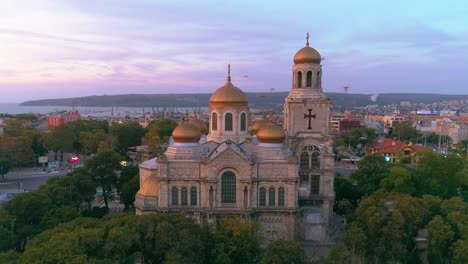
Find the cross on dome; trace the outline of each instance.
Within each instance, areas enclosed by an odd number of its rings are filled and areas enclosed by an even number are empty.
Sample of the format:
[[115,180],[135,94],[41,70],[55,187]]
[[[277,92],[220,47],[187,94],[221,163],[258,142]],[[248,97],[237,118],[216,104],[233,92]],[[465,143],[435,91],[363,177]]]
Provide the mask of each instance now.
[[309,36],[310,38],[309,32],[307,32],[306,37],[306,46],[309,46]]
[[228,74],[227,81],[230,82],[231,81],[230,70],[230,64],[228,64]]

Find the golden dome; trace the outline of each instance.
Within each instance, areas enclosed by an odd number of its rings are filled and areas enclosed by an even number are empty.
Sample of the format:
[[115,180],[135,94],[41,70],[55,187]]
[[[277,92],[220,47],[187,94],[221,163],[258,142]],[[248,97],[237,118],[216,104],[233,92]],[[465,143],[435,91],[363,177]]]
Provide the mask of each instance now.
[[192,124],[196,126],[200,130],[201,134],[206,134],[208,131],[208,129],[204,122],[198,119],[191,119],[189,122],[189,124]]
[[285,140],[286,135],[282,127],[278,125],[272,123],[268,123],[268,124],[261,127],[258,131],[256,135],[260,143],[281,143]]
[[296,64],[305,63],[309,63],[320,64],[321,60],[321,56],[318,52],[318,51],[311,47],[309,47],[309,33],[307,33],[307,35],[306,40],[307,38],[306,46],[298,51],[295,55],[294,58],[294,63]]
[[256,134],[260,128],[268,124],[269,123],[268,120],[264,119],[260,120],[259,120],[253,123],[253,125],[252,125],[250,130],[252,135]]
[[196,125],[183,122],[185,123],[182,123],[173,130],[172,136],[175,142],[180,143],[195,143],[199,141],[201,137],[201,132],[199,128]]
[[150,177],[144,181],[141,188],[140,189],[137,194],[144,196],[158,196],[159,192],[158,187],[158,183],[154,177]]
[[230,65],[228,65],[228,76],[227,81],[225,85],[219,88],[211,95],[210,99],[210,103],[248,103],[248,101],[247,97],[241,89],[235,86],[231,83],[230,70]]

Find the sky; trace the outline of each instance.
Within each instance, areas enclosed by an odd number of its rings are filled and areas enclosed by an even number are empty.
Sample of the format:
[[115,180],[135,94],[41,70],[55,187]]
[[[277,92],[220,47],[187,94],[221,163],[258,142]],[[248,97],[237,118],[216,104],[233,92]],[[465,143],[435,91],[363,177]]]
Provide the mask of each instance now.
[[211,93],[224,84],[227,72],[227,63],[231,64],[232,83],[247,92],[287,91],[291,89],[293,58],[295,53],[304,46],[306,33],[310,32],[310,44],[324,57],[322,86],[325,92],[343,92],[343,86],[349,86],[349,93],[390,93],[395,92],[468,94],[468,5],[464,0],[386,1],[366,0],[346,1],[330,0],[324,1],[234,0],[161,1],[155,0],[1,0],[0,5],[0,102],[19,102],[27,100],[111,94]]

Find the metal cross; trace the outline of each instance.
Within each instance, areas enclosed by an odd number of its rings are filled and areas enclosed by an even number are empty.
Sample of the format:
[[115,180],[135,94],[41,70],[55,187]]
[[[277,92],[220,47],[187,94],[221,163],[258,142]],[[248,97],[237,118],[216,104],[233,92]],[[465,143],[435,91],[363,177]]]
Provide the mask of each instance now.
[[312,116],[312,110],[314,109],[308,109],[308,114],[304,114],[304,119],[308,118],[308,129],[312,129],[311,126],[311,120],[312,118],[316,119],[316,114],[313,114]]

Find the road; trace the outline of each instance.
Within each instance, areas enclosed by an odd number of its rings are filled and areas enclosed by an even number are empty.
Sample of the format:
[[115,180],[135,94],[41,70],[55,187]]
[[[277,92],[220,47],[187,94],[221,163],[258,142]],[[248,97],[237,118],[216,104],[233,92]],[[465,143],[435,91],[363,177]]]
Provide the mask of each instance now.
[[0,195],[4,193],[11,192],[26,191],[30,191],[38,189],[39,187],[47,182],[47,180],[53,177],[60,177],[68,173],[64,171],[60,172],[53,172],[45,173],[40,170],[26,169],[18,171],[12,171],[5,175],[5,181],[0,183]]

